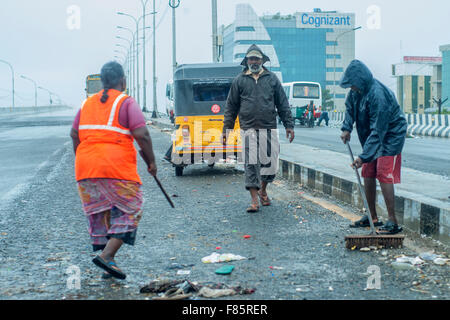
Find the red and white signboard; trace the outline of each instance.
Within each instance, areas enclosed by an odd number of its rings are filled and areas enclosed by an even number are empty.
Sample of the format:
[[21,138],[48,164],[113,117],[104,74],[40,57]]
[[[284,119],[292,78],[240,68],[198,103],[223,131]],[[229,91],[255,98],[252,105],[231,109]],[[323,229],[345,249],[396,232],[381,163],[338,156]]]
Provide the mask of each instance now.
[[219,105],[218,104],[214,104],[211,108],[211,111],[215,114],[219,113],[221,109]]
[[418,56],[404,56],[404,63],[442,63],[442,58],[440,57],[436,57]]

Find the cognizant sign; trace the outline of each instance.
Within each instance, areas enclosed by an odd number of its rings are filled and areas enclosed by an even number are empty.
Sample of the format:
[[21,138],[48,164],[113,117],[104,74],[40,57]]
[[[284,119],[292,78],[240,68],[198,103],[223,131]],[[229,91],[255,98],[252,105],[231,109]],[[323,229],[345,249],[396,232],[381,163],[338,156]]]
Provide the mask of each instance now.
[[297,28],[349,28],[354,26],[354,14],[330,13],[296,13],[297,23]]

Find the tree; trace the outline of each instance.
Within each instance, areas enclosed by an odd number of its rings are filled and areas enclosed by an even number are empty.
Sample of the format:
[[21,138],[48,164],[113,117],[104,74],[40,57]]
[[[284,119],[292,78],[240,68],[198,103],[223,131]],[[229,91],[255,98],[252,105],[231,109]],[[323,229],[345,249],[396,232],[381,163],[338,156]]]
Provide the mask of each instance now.
[[440,115],[442,113],[441,111],[442,105],[449,99],[447,98],[444,100],[441,99],[443,98],[439,98],[437,101],[434,97],[433,100],[438,106],[438,114]]
[[334,109],[334,103],[333,98],[328,89],[322,89],[322,105],[324,110],[328,110],[330,111]]

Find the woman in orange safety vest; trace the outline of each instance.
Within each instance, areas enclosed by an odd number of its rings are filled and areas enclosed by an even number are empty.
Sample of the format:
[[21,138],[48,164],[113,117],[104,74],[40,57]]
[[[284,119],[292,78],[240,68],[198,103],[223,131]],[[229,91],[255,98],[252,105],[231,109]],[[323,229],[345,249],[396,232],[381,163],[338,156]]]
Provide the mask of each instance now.
[[137,153],[133,143],[135,139],[149,161],[148,172],[155,177],[157,173],[151,138],[149,134],[144,116],[139,106],[134,99],[123,93],[126,88],[126,80],[122,66],[116,62],[109,62],[102,67],[101,74],[101,79],[104,89],[85,100],[75,119],[71,132],[75,155],[75,174],[78,185],[79,194],[88,220],[89,230],[94,251],[101,250],[103,251],[92,260],[96,265],[105,270],[104,278],[111,277],[126,279],[125,273],[118,268],[114,258],[123,243],[134,245],[138,224],[142,214],[143,198],[141,188],[142,183],[137,171]]

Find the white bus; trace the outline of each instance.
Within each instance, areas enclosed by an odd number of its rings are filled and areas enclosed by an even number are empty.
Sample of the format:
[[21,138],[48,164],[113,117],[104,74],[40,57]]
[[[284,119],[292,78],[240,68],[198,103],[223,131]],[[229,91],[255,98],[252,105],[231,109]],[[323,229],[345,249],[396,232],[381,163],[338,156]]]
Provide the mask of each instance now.
[[[298,120],[301,125],[309,124],[307,125],[310,127],[314,126],[314,121],[320,117],[322,106],[322,92],[320,83],[304,81],[298,81],[294,82],[284,83],[282,85],[287,97],[294,121]],[[310,115],[308,106],[309,106],[312,100],[315,111]]]
[[297,82],[283,83],[283,86],[291,108],[296,107],[303,107],[309,105],[312,100],[317,110],[322,107],[322,96],[321,87],[320,83],[315,82],[299,81],[295,81]]

